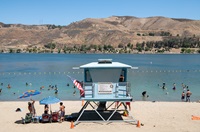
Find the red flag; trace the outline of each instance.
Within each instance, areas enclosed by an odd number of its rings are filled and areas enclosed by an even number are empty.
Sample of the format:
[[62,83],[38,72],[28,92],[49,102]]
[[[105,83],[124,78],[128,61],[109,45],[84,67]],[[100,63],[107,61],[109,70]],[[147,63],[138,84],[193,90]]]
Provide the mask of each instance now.
[[80,91],[81,96],[84,96],[84,89],[83,91],[82,83],[79,81],[73,78],[68,75],[68,76],[72,81],[74,84]]
[[74,85],[81,91],[84,91],[82,87],[81,81],[80,83],[78,80],[73,80]]

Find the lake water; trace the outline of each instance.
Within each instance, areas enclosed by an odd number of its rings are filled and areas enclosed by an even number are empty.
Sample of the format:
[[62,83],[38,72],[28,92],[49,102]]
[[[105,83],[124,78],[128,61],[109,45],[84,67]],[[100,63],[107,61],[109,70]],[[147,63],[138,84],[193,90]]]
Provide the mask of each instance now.
[[[129,82],[131,82],[131,92],[134,100],[141,101],[141,100],[154,101],[181,101],[181,94],[183,90],[181,83],[183,83],[188,86],[191,92],[192,92],[191,101],[195,101],[200,100],[200,55],[196,54],[126,54],[0,54],[0,80],[2,92],[0,94],[0,101],[21,101],[28,100],[27,98],[23,99],[17,99],[17,97],[27,90],[31,89],[35,89],[40,90],[40,87],[44,86],[44,90],[41,90],[42,94],[31,97],[36,100],[38,100],[48,96],[55,96],[63,100],[79,100],[78,89],[75,95],[73,95],[74,89],[71,80],[66,76],[69,75],[79,80],[83,80],[83,70],[75,70],[71,67],[77,67],[84,64],[96,61],[103,58],[128,64],[134,67],[138,67],[138,69],[132,69],[128,71]],[[50,85],[58,87],[58,93],[56,96],[53,89],[48,90]],[[149,97],[144,99],[141,93],[146,90]],[[163,90],[161,87],[163,82],[165,82],[167,90]],[[176,90],[172,90],[173,84],[174,82],[176,85]],[[11,87],[9,90],[6,86],[10,83]],[[29,85],[25,86],[27,82]]]

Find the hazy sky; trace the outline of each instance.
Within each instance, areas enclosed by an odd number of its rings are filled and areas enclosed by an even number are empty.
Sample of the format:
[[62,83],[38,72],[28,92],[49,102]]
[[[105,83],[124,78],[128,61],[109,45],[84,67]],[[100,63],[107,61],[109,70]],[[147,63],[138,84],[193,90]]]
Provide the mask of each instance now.
[[161,16],[173,18],[186,18],[191,19],[200,20],[200,0],[0,0],[0,22],[8,24],[37,24],[35,25],[44,24],[67,25],[73,22],[79,21],[86,18],[103,18],[113,16],[131,16],[142,17]]

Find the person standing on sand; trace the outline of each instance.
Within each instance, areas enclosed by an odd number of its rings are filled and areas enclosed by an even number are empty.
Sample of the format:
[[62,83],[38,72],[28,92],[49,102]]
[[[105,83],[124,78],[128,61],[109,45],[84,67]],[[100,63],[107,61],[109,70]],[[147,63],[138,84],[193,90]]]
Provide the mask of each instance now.
[[190,97],[192,94],[189,89],[188,89],[186,93],[186,102],[190,102]]
[[130,112],[131,110],[131,102],[126,102],[126,108],[128,106]]
[[29,112],[33,114],[34,117],[36,115],[36,111],[34,105],[35,101],[31,99],[29,99],[33,102],[28,102],[28,108]]
[[63,102],[60,102],[60,108],[58,112],[60,112],[60,122],[63,122],[65,117],[65,105],[64,107]]

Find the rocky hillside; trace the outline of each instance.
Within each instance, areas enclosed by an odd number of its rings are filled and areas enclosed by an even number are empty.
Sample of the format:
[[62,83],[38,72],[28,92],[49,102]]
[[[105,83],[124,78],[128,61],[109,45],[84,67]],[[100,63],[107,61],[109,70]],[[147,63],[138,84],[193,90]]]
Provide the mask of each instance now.
[[57,47],[61,48],[66,45],[70,45],[93,44],[97,45],[104,44],[109,44],[116,47],[120,44],[125,45],[129,43],[134,44],[134,46],[137,42],[150,41],[158,41],[163,40],[164,37],[169,36],[200,36],[200,21],[185,19],[179,19],[160,17],[155,17],[141,18],[126,16],[113,16],[111,17],[98,19],[88,18],[81,21],[71,23],[71,24],[66,26],[44,25],[30,25],[12,24],[8,24],[0,23],[0,47],[5,49],[12,48],[19,48],[21,49],[29,47],[44,47],[45,44],[52,43],[56,43]]

